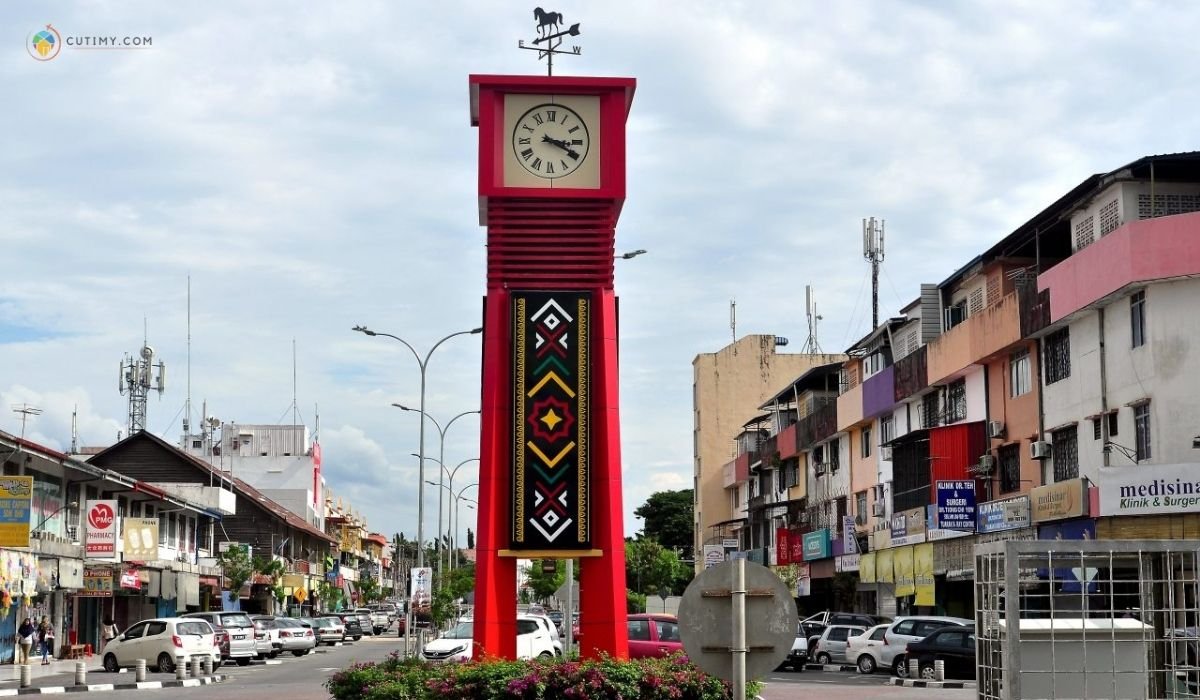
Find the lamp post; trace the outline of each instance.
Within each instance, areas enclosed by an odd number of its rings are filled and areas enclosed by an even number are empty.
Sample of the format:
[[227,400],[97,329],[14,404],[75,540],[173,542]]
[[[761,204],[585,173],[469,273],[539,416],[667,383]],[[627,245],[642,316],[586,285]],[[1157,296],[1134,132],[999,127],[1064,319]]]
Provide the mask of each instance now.
[[[438,460],[438,463],[441,468],[439,483],[434,483],[427,480],[426,483],[440,487],[440,489],[447,489],[450,495],[453,496],[453,479],[458,470],[464,465],[473,461],[478,462],[480,458],[469,458],[459,463],[453,470],[449,470],[442,461]],[[441,492],[439,489],[439,517],[438,521],[439,531],[439,540],[441,536],[442,519],[441,516]],[[439,554],[439,579],[442,574],[442,559]],[[447,526],[449,527],[451,519],[447,512]],[[450,569],[454,568],[453,560],[451,560]],[[419,456],[412,452],[413,456]],[[444,482],[449,481],[448,485]]]
[[[456,336],[482,333],[483,327],[477,327],[470,330],[452,333],[438,340],[428,351],[423,358],[408,342],[396,335],[373,331],[359,324],[351,330],[370,336],[381,336],[390,338],[399,342],[409,349],[418,363],[420,371],[420,410],[424,415],[426,399],[426,383],[428,363],[434,351],[443,343]],[[425,446],[425,421],[421,420],[419,431],[419,453],[421,457],[419,466],[417,542],[418,546],[417,559],[417,568],[424,568],[423,511]],[[410,601],[406,631],[411,628],[411,614],[412,606]]]
[[[428,419],[434,424],[438,431],[440,448],[438,462],[444,466],[444,458],[445,436],[455,421],[464,416],[474,414],[480,414],[480,410],[476,409],[460,413],[451,418],[444,427],[430,415],[422,409],[414,409],[398,403],[392,403],[392,406],[405,411],[413,411],[421,413],[423,425],[424,419]],[[442,525],[442,496],[439,490],[438,518],[439,538]],[[439,578],[442,574],[441,559],[439,555]],[[438,483],[444,483],[440,477]],[[423,454],[419,456],[424,461]]]
[[458,540],[459,524],[458,512],[459,503],[464,500],[477,505],[479,503],[473,499],[467,498],[462,495],[467,489],[478,486],[478,482],[474,482],[463,487],[458,493],[454,495],[454,508],[453,517],[454,521],[453,530],[453,539],[456,544]]

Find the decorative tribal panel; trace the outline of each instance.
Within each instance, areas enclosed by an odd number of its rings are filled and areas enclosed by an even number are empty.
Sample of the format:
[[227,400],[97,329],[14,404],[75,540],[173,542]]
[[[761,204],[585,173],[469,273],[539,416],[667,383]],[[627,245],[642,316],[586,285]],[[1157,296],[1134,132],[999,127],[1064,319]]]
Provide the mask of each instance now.
[[514,420],[513,425],[513,493],[512,548],[527,550],[590,549],[589,454],[589,357],[590,293],[577,291],[547,292],[512,292]]

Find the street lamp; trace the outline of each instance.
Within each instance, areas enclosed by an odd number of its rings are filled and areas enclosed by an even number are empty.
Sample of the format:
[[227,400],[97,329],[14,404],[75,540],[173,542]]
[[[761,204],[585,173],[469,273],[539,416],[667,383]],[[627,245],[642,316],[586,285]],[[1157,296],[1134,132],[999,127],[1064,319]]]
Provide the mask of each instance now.
[[[483,327],[477,327],[470,330],[452,333],[438,340],[428,351],[423,358],[408,342],[396,335],[373,331],[359,324],[351,330],[370,336],[384,336],[399,342],[409,349],[418,363],[420,371],[420,411],[424,414],[426,399],[426,383],[428,363],[434,351],[443,343],[456,336],[482,333]],[[425,421],[421,420],[419,431],[419,451],[420,455],[418,493],[418,525],[417,529],[418,549],[418,568],[424,568],[423,510],[425,447]],[[410,603],[406,630],[411,628],[411,614],[412,606]]]
[[627,260],[632,259],[640,255],[646,254],[648,251],[641,249],[632,251],[621,254],[616,257]]
[[463,496],[466,490],[478,486],[478,481],[465,486],[454,495],[454,508],[453,517],[454,521],[453,530],[453,540],[455,544],[455,549],[457,549],[459,527],[458,508],[461,501],[468,501],[468,507],[472,507],[470,503],[479,504],[476,500]]
[[[453,470],[449,470],[442,461],[437,460],[441,468],[440,476],[443,477],[438,480],[442,483],[435,484],[442,488],[447,488],[452,497],[454,493],[453,488],[453,479],[459,469],[466,464],[474,461],[478,462],[480,458],[469,458],[459,463]],[[439,491],[439,518],[438,522],[439,530],[439,540],[441,536],[442,519],[441,516],[441,491]],[[439,578],[441,577],[442,571],[442,559],[439,554]],[[449,526],[451,520],[448,512],[447,525]],[[451,559],[450,569],[453,570],[454,565]],[[420,457],[415,453],[410,453],[414,456]],[[448,480],[448,485],[444,482]],[[430,457],[425,459],[434,459]],[[432,485],[432,482],[426,481]]]

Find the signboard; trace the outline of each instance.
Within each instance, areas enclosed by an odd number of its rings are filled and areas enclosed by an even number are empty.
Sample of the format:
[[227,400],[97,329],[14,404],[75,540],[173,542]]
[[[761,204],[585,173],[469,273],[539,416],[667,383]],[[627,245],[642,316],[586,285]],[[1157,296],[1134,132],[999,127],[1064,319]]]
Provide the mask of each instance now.
[[414,605],[430,605],[432,598],[432,568],[430,567],[412,568],[410,599]]
[[30,512],[33,487],[33,476],[9,476],[0,478],[0,547],[29,547],[30,519]]
[[727,549],[739,549],[739,540],[736,538],[723,538],[721,546]]
[[113,573],[112,569],[101,567],[85,567],[83,577],[83,588],[74,595],[86,597],[111,597],[113,593]]
[[88,557],[101,558],[115,558],[116,554],[117,508],[117,500],[87,500],[85,504],[84,516],[85,520],[85,552]]
[[861,555],[859,566],[859,579],[861,583],[874,583],[876,579],[875,577],[876,567],[876,552],[869,552]]
[[857,555],[859,552],[854,520],[853,516],[847,515],[843,517],[843,536],[842,540],[843,544],[841,554],[846,555]]
[[816,531],[805,534],[803,538],[803,557],[805,561],[810,561],[828,558],[831,556],[831,549],[830,534],[828,529],[821,529]]
[[159,522],[157,518],[128,518],[123,518],[123,552],[125,560],[144,561],[158,560],[159,530]]
[[704,564],[705,569],[715,566],[725,561],[725,554],[723,545],[707,544],[703,546]]
[[796,594],[797,597],[805,597],[811,595],[811,571],[810,566],[806,563],[796,564],[797,573]]
[[789,538],[789,542],[791,549],[790,560],[794,563],[804,562],[803,553],[804,548],[803,533],[797,529],[792,529]]
[[915,590],[916,598],[914,602],[915,606],[936,606],[936,582],[934,570],[934,546],[931,542],[926,544],[916,545],[913,549],[913,572],[915,583]]
[[1031,513],[1030,500],[1028,496],[1018,496],[979,504],[977,510],[977,532],[983,534],[1026,528],[1031,525]]
[[533,553],[539,550],[591,550],[590,495],[590,363],[591,293],[587,291],[512,291],[511,295],[512,341],[512,487],[511,548]]
[[1101,467],[1094,471],[1092,481],[1098,486],[1100,515],[1107,516],[1165,514],[1175,514],[1200,511],[1200,472],[1195,464],[1167,464],[1163,465],[1142,465],[1127,467]]
[[776,563],[780,565],[791,564],[790,550],[789,531],[787,528],[777,528],[776,533]]
[[895,594],[897,598],[913,595],[916,593],[914,573],[914,554],[912,545],[893,549],[893,562],[895,582]]
[[835,572],[841,573],[844,572],[854,572],[859,571],[860,565],[860,554],[839,555],[835,560]]
[[119,584],[121,588],[137,590],[141,589],[141,584],[138,569],[128,569],[121,572]]
[[1030,497],[1032,508],[1032,519],[1034,523],[1083,517],[1089,514],[1086,482],[1083,478],[1077,478],[1031,489]]
[[913,508],[894,515],[891,522],[891,543],[893,547],[907,545],[923,543],[926,538],[926,508]]
[[975,482],[971,480],[957,481],[938,480],[936,484],[937,496],[937,527],[942,529],[974,531],[976,523],[976,513]]
[[885,549],[876,552],[876,581],[880,583],[893,583],[895,579],[894,576],[894,553],[898,550],[894,549]]

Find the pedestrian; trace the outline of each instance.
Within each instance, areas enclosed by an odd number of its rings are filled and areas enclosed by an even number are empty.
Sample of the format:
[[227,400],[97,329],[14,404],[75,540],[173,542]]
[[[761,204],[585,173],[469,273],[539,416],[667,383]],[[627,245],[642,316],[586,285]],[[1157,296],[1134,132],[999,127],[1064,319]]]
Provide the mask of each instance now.
[[29,663],[31,650],[36,629],[30,618],[26,617],[22,622],[18,629],[18,665],[24,665]]
[[118,631],[114,621],[111,617],[103,619],[103,625],[101,630],[104,647],[107,647],[108,643],[117,637]]
[[47,615],[43,617],[39,627],[39,641],[41,642],[42,662],[43,665],[49,665],[52,652],[54,637],[53,627]]

